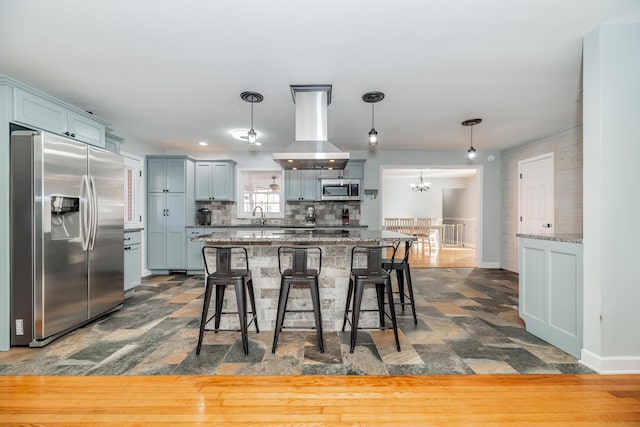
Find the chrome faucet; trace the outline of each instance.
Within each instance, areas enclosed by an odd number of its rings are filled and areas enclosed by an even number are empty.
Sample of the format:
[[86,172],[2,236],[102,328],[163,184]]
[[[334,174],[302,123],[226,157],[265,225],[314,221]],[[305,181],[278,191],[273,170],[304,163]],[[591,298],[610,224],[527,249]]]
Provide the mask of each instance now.
[[261,214],[261,225],[264,226],[266,222],[266,220],[262,206],[258,205],[256,205],[252,213],[253,216],[256,216],[256,212],[258,209],[259,207]]

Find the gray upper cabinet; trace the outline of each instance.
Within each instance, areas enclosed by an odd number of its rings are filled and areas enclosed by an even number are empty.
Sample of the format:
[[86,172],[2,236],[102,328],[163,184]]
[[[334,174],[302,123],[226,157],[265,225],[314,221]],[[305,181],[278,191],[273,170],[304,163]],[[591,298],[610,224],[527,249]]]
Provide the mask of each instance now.
[[235,167],[236,163],[232,161],[197,161],[195,164],[195,201],[231,201],[235,200]]
[[320,171],[319,178],[324,179],[328,178],[331,179],[338,179],[342,178],[349,179],[364,179],[364,163],[366,160],[357,159],[353,159],[349,160],[344,170],[324,170]]
[[341,177],[351,179],[364,179],[364,164],[365,160],[349,160],[345,168],[342,172]]
[[319,171],[311,170],[303,170],[299,171],[295,170],[285,170],[285,197],[287,201],[312,201],[319,200],[319,181],[320,175]]
[[171,192],[184,193],[186,190],[186,162],[184,158],[158,158],[148,157],[147,162],[147,184],[148,192]]
[[63,105],[44,98],[36,94],[20,88],[14,88],[13,116],[14,122],[66,136],[105,149],[106,141],[106,123],[87,113],[82,114],[71,110]]

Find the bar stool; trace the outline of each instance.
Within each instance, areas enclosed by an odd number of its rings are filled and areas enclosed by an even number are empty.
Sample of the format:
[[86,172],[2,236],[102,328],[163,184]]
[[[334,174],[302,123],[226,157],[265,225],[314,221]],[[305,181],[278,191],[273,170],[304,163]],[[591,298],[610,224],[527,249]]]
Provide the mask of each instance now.
[[[322,251],[320,247],[283,246],[278,248],[278,264],[281,277],[281,284],[278,302],[277,315],[272,348],[272,353],[276,352],[277,344],[280,332],[283,328],[284,318],[286,312],[314,312],[315,318],[315,328],[317,331],[317,339],[320,352],[324,353],[322,322],[320,306],[319,287],[319,282],[318,278],[321,270]],[[294,284],[308,286],[310,290],[313,310],[287,310],[287,305],[290,287]],[[313,259],[317,259],[317,269],[308,268]]]
[[[204,246],[202,250],[206,272],[206,285],[196,355],[200,353],[205,327],[211,320],[215,321],[213,330],[217,333],[219,329],[221,316],[227,314],[238,314],[242,342],[245,355],[249,352],[248,341],[248,327],[253,321],[257,334],[259,332],[251,271],[248,265],[248,255],[245,247],[226,247]],[[223,312],[223,303],[226,286],[234,286],[236,296],[237,312]],[[211,317],[207,318],[210,302],[214,287],[216,288],[215,301],[215,312]],[[253,317],[247,324],[247,316],[246,295],[248,290]],[[215,258],[215,269],[212,263]],[[239,268],[233,268],[238,265],[242,266]],[[240,260],[241,256],[245,259]]]
[[[342,330],[343,332],[348,320],[351,326],[350,353],[353,353],[356,342],[360,312],[369,311],[379,311],[380,329],[385,329],[384,324],[385,315],[390,318],[395,337],[397,352],[401,351],[399,341],[391,281],[389,271],[383,269],[382,256],[383,251],[394,250],[394,246],[388,245],[384,246],[356,246],[352,247],[350,277],[345,309]],[[361,309],[364,288],[368,285],[375,285],[377,297],[378,309]],[[355,257],[364,257],[366,262],[364,267],[354,267],[354,261]],[[384,312],[384,293],[386,289],[389,308],[389,313]],[[351,310],[349,310],[352,296],[354,296]],[[351,311],[352,316],[349,320],[349,311]]]
[[[402,259],[395,259],[398,250],[402,242],[396,244],[391,258],[382,260],[383,269],[390,271],[395,271],[398,285],[398,292],[394,292],[399,294],[400,303],[403,313],[405,305],[411,305],[414,320],[414,324],[418,324],[417,320],[414,297],[411,278],[410,268],[408,260],[411,247],[413,242],[408,240],[404,245],[404,253]],[[404,289],[405,277],[406,281],[408,294],[406,294]],[[405,303],[405,297],[410,301]]]

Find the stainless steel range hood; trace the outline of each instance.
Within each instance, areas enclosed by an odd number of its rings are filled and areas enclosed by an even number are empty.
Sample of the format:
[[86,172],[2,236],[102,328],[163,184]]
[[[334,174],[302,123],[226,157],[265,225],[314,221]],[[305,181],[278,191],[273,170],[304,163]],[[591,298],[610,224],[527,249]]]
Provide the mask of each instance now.
[[290,145],[282,152],[273,154],[273,159],[279,163],[285,170],[344,169],[350,157],[348,153],[342,151],[328,141],[327,122],[327,108],[331,101],[332,85],[290,85],[295,108],[295,142]]

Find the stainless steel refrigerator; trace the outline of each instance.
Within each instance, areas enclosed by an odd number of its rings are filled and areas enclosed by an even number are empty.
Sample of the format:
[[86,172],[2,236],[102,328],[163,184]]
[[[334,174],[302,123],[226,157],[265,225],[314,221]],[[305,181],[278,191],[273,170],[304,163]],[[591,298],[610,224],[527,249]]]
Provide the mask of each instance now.
[[124,184],[123,161],[120,156],[70,139],[40,131],[20,130],[11,132],[10,162],[11,282],[11,344],[41,347],[63,334],[122,306],[124,298],[124,263],[123,250],[124,228]]

